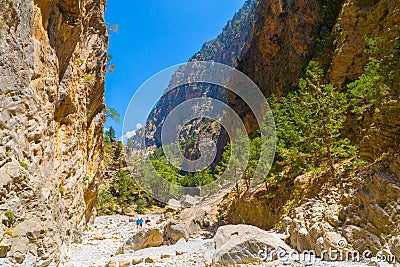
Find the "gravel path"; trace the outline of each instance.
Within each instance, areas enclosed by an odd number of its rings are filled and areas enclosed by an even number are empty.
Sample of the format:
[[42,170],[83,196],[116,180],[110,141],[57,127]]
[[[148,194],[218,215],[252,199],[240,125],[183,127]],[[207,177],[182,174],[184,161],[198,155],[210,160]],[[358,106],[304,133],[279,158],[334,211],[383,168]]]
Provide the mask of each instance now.
[[[126,216],[105,216],[97,217],[93,225],[89,226],[82,237],[82,244],[72,244],[69,248],[67,254],[68,256],[66,260],[61,266],[72,267],[96,267],[105,266],[110,261],[111,257],[117,254],[126,239],[134,233],[138,231],[134,222],[129,221],[130,217]],[[158,215],[151,215],[150,219],[153,224],[158,219]]]
[[[213,240],[201,236],[195,239],[183,240],[174,245],[143,249],[132,253],[121,254],[124,242],[133,234],[138,231],[133,220],[126,216],[104,216],[96,218],[95,223],[89,227],[83,235],[81,244],[73,244],[69,247],[66,260],[60,264],[60,266],[71,267],[102,267],[106,266],[113,267],[146,266],[162,267],[164,266],[171,267],[175,266],[180,267],[205,267],[211,265],[213,252]],[[399,266],[386,263],[371,262],[367,263],[343,262],[323,262],[317,261],[313,263],[296,261],[284,259],[280,259],[272,262],[262,262],[255,264],[241,265],[244,266],[310,266],[333,267],[364,267],[371,266],[386,267]],[[149,216],[151,220],[151,225],[155,225],[160,215],[153,214]],[[142,262],[134,266],[131,262]]]

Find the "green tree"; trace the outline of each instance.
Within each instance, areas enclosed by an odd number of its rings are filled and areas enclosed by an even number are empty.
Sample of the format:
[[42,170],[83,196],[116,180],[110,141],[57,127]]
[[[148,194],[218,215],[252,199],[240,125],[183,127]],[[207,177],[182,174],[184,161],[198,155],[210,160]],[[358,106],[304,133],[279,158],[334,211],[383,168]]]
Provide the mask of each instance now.
[[400,89],[400,46],[399,37],[395,38],[385,38],[381,37],[372,39],[366,38],[369,48],[365,51],[371,54],[369,61],[365,68],[365,73],[360,76],[357,80],[348,85],[350,91],[353,108],[352,111],[360,116],[357,118],[360,120],[364,118],[367,113],[370,117],[374,114],[379,113],[384,109],[386,114],[394,113],[397,114],[400,109],[399,103]]
[[115,210],[115,200],[112,194],[106,190],[100,190],[100,191],[97,198],[97,206],[96,204],[98,214],[101,215],[106,215],[113,214],[113,213]]
[[115,108],[107,107],[106,110],[106,117],[111,119],[115,121],[116,123],[120,123],[120,115]]
[[109,130],[105,132],[106,141],[108,141],[112,142],[116,140],[115,131],[111,125],[109,129]]
[[124,213],[126,208],[127,207],[132,204],[133,204],[136,199],[135,192],[135,186],[136,182],[129,174],[128,176],[129,173],[123,171],[119,171],[117,174],[117,178],[116,182],[111,185],[110,190],[111,194],[116,198],[117,205],[121,208],[121,212]]
[[315,169],[324,165],[329,168],[332,176],[335,176],[334,164],[338,159],[354,155],[355,151],[354,147],[350,145],[349,140],[341,136],[341,132],[343,124],[346,119],[346,111],[349,105],[346,94],[336,90],[331,84],[322,84],[323,72],[317,62],[311,61],[306,72],[306,77],[300,80],[298,91],[287,95],[278,100],[275,96],[271,102],[275,118],[277,133],[277,164],[281,168],[274,168],[274,171],[282,171],[295,176],[310,169]]
[[[241,195],[240,182],[244,180],[247,189],[249,188],[252,176],[250,171],[248,167],[249,162],[250,154],[250,139],[247,135],[247,133],[242,133],[238,131],[235,136],[231,137],[231,142],[226,145],[223,152],[221,161],[216,168],[217,174],[221,175],[221,173],[228,172],[228,176],[232,176],[232,181],[237,180],[235,186],[235,190],[238,195]],[[248,164],[244,165],[246,161]]]
[[136,212],[140,214],[144,214],[145,206],[146,203],[145,202],[143,199],[139,199],[135,201],[136,209],[135,207]]

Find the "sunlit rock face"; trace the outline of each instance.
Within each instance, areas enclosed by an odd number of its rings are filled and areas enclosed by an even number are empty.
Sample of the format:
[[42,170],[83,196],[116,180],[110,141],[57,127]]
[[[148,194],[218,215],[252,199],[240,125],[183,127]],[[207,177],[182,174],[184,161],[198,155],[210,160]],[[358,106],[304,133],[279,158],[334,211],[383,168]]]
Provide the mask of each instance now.
[[[204,44],[200,51],[193,56],[189,61],[212,61],[236,67],[238,60],[246,52],[249,47],[255,23],[255,17],[257,6],[257,0],[247,0],[244,5],[227,24],[220,35],[215,39]],[[187,100],[199,97],[209,97],[226,103],[228,94],[225,88],[209,84],[194,83],[187,85],[183,85],[170,91],[163,96],[159,101],[148,117],[146,125],[146,143],[147,147],[154,146],[161,147],[161,134],[163,125],[167,117],[174,108]],[[219,162],[222,151],[227,142],[227,138],[224,131],[218,123],[210,121],[205,122],[203,119],[193,119],[189,124],[184,127],[181,137],[185,157],[192,160],[197,159],[200,154],[198,147],[200,142],[190,142],[194,138],[201,139],[212,138],[217,144],[217,156],[213,164],[214,165]],[[182,79],[183,74],[178,71],[173,75],[171,83],[173,84]],[[137,146],[141,135],[137,134],[130,142],[133,147]],[[191,73],[190,80],[195,80],[201,74],[195,73]]]
[[[15,263],[24,263],[28,266],[40,266],[58,262],[67,244],[78,239],[85,225],[92,217],[98,185],[102,175],[102,131],[105,118],[104,90],[108,37],[104,19],[104,0],[62,0],[58,1],[40,0],[3,0],[1,4],[0,21],[0,124],[0,211],[3,221],[0,231],[1,245],[0,265],[10,266]],[[14,220],[2,217],[6,211],[14,216]]]
[[[368,55],[365,51],[367,44],[364,37],[397,37],[400,20],[398,9],[395,2],[386,0],[367,1],[324,1],[308,0],[304,1],[278,0],[274,1],[258,1],[255,17],[255,23],[251,34],[252,38],[248,48],[240,57],[237,68],[249,76],[259,87],[267,98],[272,94],[282,95],[295,89],[309,61],[316,60],[320,62],[326,73],[326,81],[331,83],[340,90],[346,90],[348,83],[355,80],[364,72],[364,68],[368,61]],[[371,163],[384,153],[399,151],[400,134],[398,114],[389,118],[385,118],[381,115],[366,116],[363,121],[358,121],[350,111],[343,132],[355,144],[360,145],[360,158]],[[264,188],[260,187],[257,191],[241,198],[231,206],[225,216],[230,223],[239,223],[241,220],[268,230],[279,220],[279,214],[287,196],[280,196],[270,199],[265,198],[266,193]],[[236,109],[248,128],[252,130],[257,129],[256,121],[252,116],[250,110],[245,108]],[[233,106],[240,107],[236,102],[241,102],[234,96],[228,96],[228,103]],[[320,42],[324,38],[326,44]],[[324,11],[324,6],[330,7]],[[367,131],[362,131],[362,126]]]

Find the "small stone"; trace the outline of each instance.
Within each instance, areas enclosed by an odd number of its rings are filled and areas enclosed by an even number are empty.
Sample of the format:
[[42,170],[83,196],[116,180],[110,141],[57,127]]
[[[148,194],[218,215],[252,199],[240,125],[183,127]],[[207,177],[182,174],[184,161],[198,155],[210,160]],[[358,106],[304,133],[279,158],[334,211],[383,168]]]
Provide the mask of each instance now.
[[143,262],[143,258],[138,256],[134,256],[136,257],[133,257],[131,261],[133,265],[135,265],[139,264]]
[[148,257],[148,258],[145,259],[145,263],[154,263],[154,259]]
[[8,241],[4,241],[4,239],[0,244],[0,258],[3,258],[7,256],[7,252],[10,250],[11,246],[11,245]]
[[113,260],[110,260],[106,266],[107,267],[117,267],[117,263]]
[[124,254],[124,246],[123,245],[119,247],[115,254],[116,255]]
[[124,261],[119,261],[119,267],[129,267],[131,265],[131,261],[123,260]]

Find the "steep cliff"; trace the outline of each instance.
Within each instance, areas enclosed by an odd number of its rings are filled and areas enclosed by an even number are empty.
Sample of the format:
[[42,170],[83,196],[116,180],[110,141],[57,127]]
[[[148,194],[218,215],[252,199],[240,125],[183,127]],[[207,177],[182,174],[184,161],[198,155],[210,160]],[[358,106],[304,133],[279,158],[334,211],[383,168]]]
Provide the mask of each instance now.
[[[366,37],[373,38],[381,38],[382,40],[399,37],[400,26],[400,12],[396,1],[381,0],[379,1],[346,1],[343,5],[335,26],[338,30],[336,33],[336,48],[332,58],[329,74],[329,80],[338,88],[345,90],[348,83],[358,78],[364,71],[364,67],[367,63],[371,55],[366,50],[367,46]],[[357,121],[355,116],[349,116],[346,127],[349,137],[355,142],[360,144],[360,156],[365,160],[371,162],[386,152],[390,151],[394,152],[399,148],[400,134],[400,128],[398,115],[391,118],[385,118],[382,113],[364,117],[363,121]],[[385,109],[394,104],[393,103],[387,103]],[[366,133],[361,129],[366,128]],[[393,87],[398,87],[398,84]]]
[[102,134],[105,117],[103,96],[104,90],[105,66],[108,41],[107,32],[103,17],[105,2],[101,0],[62,0],[58,1],[38,0],[2,0],[0,16],[0,110],[0,207],[3,223],[0,229],[0,258],[0,264],[24,263],[28,266],[44,266],[56,264],[65,252],[65,247],[69,242],[78,240],[83,229],[92,216],[99,180],[102,175]]
[[[194,55],[189,61],[213,61],[236,67],[237,61],[248,49],[252,36],[251,36],[255,21],[256,0],[247,0],[244,5],[227,24],[220,35],[215,39],[204,44],[199,52]],[[226,89],[214,85],[201,83],[195,83],[188,85],[184,85],[170,91],[161,98],[149,116],[146,126],[146,146],[154,145],[161,146],[161,131],[164,122],[169,113],[178,105],[190,99],[205,96],[226,102]],[[226,142],[226,138],[218,123],[205,123],[200,120],[193,120],[187,128],[185,132],[191,132],[190,136],[194,138],[193,131],[198,136],[205,138],[211,138],[218,143],[218,152],[217,159],[214,163],[218,162]],[[185,156],[190,159],[196,159],[199,155],[198,142],[184,146],[184,152]],[[178,71],[172,78],[172,84],[181,78],[183,74]],[[194,73],[191,80],[196,80]],[[132,143],[137,143],[135,140],[131,140]],[[182,143],[188,143],[187,140]],[[138,139],[138,135],[134,138]]]
[[[399,15],[398,2],[386,0],[366,1],[276,1],[260,1],[260,8],[257,15],[258,20],[252,34],[253,38],[252,43],[237,67],[251,77],[259,86],[266,96],[274,93],[280,96],[293,89],[298,83],[299,79],[304,73],[304,67],[311,59],[320,61],[328,73],[326,81],[334,84],[339,90],[346,91],[349,83],[357,79],[364,71],[364,67],[368,62],[370,54],[364,51],[368,47],[364,37],[375,38],[399,37]],[[354,143],[360,146],[360,158],[369,162],[379,159],[384,153],[393,153],[384,163],[375,164],[381,166],[385,165],[397,166],[397,160],[400,136],[398,107],[396,113],[389,117],[383,115],[389,105],[398,106],[398,96],[379,113],[364,117],[362,121],[357,120],[349,110],[346,125],[344,130]],[[288,190],[278,189],[275,197],[268,196],[267,191],[262,185],[256,192],[248,193],[236,199],[228,199],[222,207],[228,221],[235,224],[242,221],[265,228],[272,228],[279,220],[279,215],[286,213],[284,202],[290,210],[301,204],[296,202],[298,197],[306,199],[294,188]],[[381,168],[368,175],[364,173],[360,179],[366,180],[363,186],[369,188],[369,199],[363,199],[361,194],[343,205],[350,205],[363,202],[364,208],[351,212],[352,216],[364,216],[366,221],[376,221],[375,215],[366,209],[378,209],[380,197],[386,192],[397,191],[399,172]],[[349,220],[346,224],[362,228],[363,232],[373,231],[379,238],[362,235],[367,240],[380,239],[379,245],[387,244],[384,237],[391,232],[377,226],[365,225]],[[336,205],[341,200],[334,201],[337,188],[325,184],[332,192],[325,201]],[[382,184],[387,175],[390,179],[390,184],[382,190]],[[309,224],[316,213],[307,212],[311,217],[301,219]],[[392,231],[399,219],[395,218],[388,226]],[[321,187],[306,182],[306,185],[320,191]],[[249,110],[239,110],[243,119]],[[299,242],[296,235],[292,242],[293,246]],[[293,211],[292,220],[300,216]],[[313,199],[313,205],[318,206],[319,200]],[[359,242],[350,236],[348,242]],[[394,201],[399,196],[395,194],[393,198],[386,201]],[[299,230],[302,226],[296,225],[295,229]],[[357,193],[365,189],[357,188]],[[348,186],[355,187],[355,183]],[[302,239],[302,233],[298,233]]]

